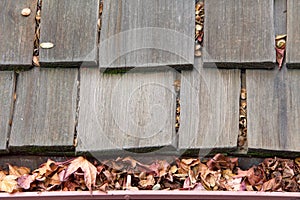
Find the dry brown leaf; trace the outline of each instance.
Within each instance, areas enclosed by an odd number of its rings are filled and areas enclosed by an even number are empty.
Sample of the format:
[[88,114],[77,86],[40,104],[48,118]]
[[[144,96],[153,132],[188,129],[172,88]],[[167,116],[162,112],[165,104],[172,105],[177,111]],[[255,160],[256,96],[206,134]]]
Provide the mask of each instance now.
[[133,168],[135,168],[137,164],[137,161],[135,160],[131,157],[126,157],[122,159],[122,163],[123,161],[124,163],[129,165]]
[[284,191],[293,192],[299,192],[299,190],[300,190],[298,185],[296,181],[293,179],[285,179],[283,184],[284,186]]
[[196,165],[200,163],[200,160],[198,159],[191,158],[187,159],[183,159],[180,161],[186,165],[191,166],[192,166]]
[[51,185],[60,185],[61,183],[60,178],[58,174],[59,173],[55,173],[52,177],[47,180],[47,182],[46,186]]
[[36,179],[37,174],[29,175],[30,174],[26,174],[22,175],[21,177],[19,177],[17,181],[19,186],[22,188],[27,190],[30,189],[31,185],[31,183],[35,181]]
[[247,177],[249,174],[248,170],[246,170],[244,171],[239,168],[237,168],[237,175],[234,175],[233,178],[238,178]]
[[188,189],[191,188],[191,184],[190,177],[187,177],[184,182],[183,187],[184,189]]
[[170,172],[173,174],[176,173],[178,169],[176,165],[174,165],[170,168]]
[[300,157],[298,157],[295,159],[295,163],[300,167]]
[[229,169],[233,170],[234,167],[237,166],[238,162],[238,158],[231,158],[224,156],[226,155],[220,154],[216,154],[212,159],[207,162],[207,166],[208,166],[210,170],[217,170],[229,168]]
[[39,58],[39,56],[33,56],[33,60],[32,60],[34,65],[38,67],[40,67]]
[[264,181],[265,183],[266,176],[265,178],[265,174],[261,167],[257,167],[255,166],[253,167],[248,170],[248,174],[247,178],[249,182],[252,186],[256,186],[258,189],[259,187],[258,191],[259,189],[260,191],[260,187],[263,183]]
[[78,184],[70,181],[67,181],[63,183],[63,191],[76,191],[76,189],[80,187]]
[[108,182],[109,183],[110,183],[114,182],[114,178],[112,174],[112,173],[107,170],[103,171],[103,173],[105,176]]
[[155,180],[153,175],[151,174],[149,174],[146,178],[145,180],[141,180],[139,181],[139,185],[143,188],[148,188],[150,185],[151,187],[155,184]]
[[45,176],[47,176],[53,172],[53,171],[57,169],[57,165],[56,167],[55,162],[50,159],[48,159],[47,162],[41,165],[40,168],[37,169],[33,171],[33,173],[37,173],[41,176],[47,175]]
[[91,192],[92,190],[92,186],[94,186],[96,182],[97,170],[97,168],[91,163],[87,160],[81,156],[77,158],[71,161],[71,162],[65,171],[64,177],[64,181],[66,181],[69,177],[69,176],[75,172],[80,168],[84,173],[84,180],[87,187]]
[[8,163],[9,169],[9,175],[14,175],[18,177],[19,177],[25,174],[29,174],[30,173],[30,169],[26,167],[21,167],[13,166],[9,164]]
[[4,179],[6,177],[7,173],[4,171],[0,171],[0,181]]
[[279,69],[281,69],[284,57],[285,49],[281,49],[277,47],[275,47],[276,53],[276,60],[278,64]]
[[295,173],[294,172],[292,168],[291,170],[291,168],[286,161],[285,163],[284,161],[284,168],[282,173],[282,177],[285,178],[290,178],[294,177]]
[[0,182],[0,191],[11,193],[17,189],[17,186],[18,184],[16,180],[19,177],[15,175],[8,175],[4,177]]
[[168,162],[164,160],[161,160],[157,161],[153,163],[149,166],[149,170],[155,172],[157,177],[162,177],[168,174],[168,169],[169,171],[170,166]]
[[226,189],[229,191],[240,191],[241,187],[242,178],[239,178],[235,179],[230,179],[226,181],[226,187],[227,185]]
[[273,186],[274,188],[275,182],[275,178],[272,178],[272,179],[264,183],[262,187],[262,191],[272,191]]

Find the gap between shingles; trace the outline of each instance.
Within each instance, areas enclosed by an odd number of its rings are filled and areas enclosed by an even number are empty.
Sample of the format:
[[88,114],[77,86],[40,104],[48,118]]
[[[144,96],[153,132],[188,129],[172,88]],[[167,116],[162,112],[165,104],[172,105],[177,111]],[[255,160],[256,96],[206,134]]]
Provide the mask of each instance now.
[[175,106],[176,104],[175,111],[175,126],[174,124],[175,132],[175,143],[177,149],[179,146],[179,137],[180,119],[180,98],[181,80],[181,72],[177,72],[179,73],[176,73],[176,80],[174,82],[174,90],[176,95],[175,98]]
[[246,154],[248,151],[247,129],[247,102],[247,97],[246,78],[246,71],[247,70],[243,69],[239,72],[241,72],[240,78],[241,78],[240,99],[239,97],[239,131],[237,141],[237,153],[240,154]]
[[78,68],[77,83],[76,81],[77,87],[76,103],[75,118],[74,129],[73,133],[74,131],[73,145],[75,149],[76,149],[78,142],[77,138],[78,136],[78,126],[79,112],[80,94],[80,68]]
[[37,3],[35,15],[35,27],[34,38],[34,42],[33,47],[34,45],[33,52],[32,65],[38,67],[40,67],[39,60],[39,54],[40,36],[40,30],[41,14],[42,4],[42,0],[38,0]]

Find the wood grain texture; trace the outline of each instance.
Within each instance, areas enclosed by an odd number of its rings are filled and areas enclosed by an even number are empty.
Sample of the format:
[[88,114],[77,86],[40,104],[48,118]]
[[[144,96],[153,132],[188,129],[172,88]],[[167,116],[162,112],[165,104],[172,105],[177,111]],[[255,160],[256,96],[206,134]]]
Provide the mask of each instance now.
[[50,151],[60,150],[64,147],[72,147],[74,136],[76,110],[77,88],[77,83],[78,69],[52,69],[34,68],[33,70],[20,73],[18,78],[17,87],[17,98],[15,106],[11,136],[10,135],[9,147],[12,149],[23,150],[23,147],[32,146],[36,148],[45,148],[49,147]]
[[300,12],[299,14],[300,6],[300,1],[296,0],[288,0],[287,3],[287,43],[286,48],[287,46],[286,58],[286,62],[288,67],[291,68],[300,68],[300,22],[299,24],[300,18]]
[[0,139],[1,137],[0,144],[0,152],[5,151],[6,149],[6,145],[9,132],[9,124],[12,116],[13,102],[13,96],[15,84],[15,76],[13,72],[7,72],[0,72]]
[[300,70],[286,70],[285,65],[281,71],[276,70],[272,71],[252,70],[246,72],[247,76],[248,125],[248,146],[250,152],[256,152],[260,150],[291,151],[299,151],[300,147],[299,143],[300,139],[300,94],[299,90],[300,86]]
[[137,73],[132,70],[125,74],[112,74],[100,73],[98,69],[94,69],[80,68],[81,83],[80,92],[80,106],[78,126],[78,144],[77,151],[111,151],[127,149],[150,148],[156,148],[166,146],[173,146],[175,142],[175,111],[176,103],[173,85],[175,79],[176,73],[171,71],[157,72]]
[[[1,9],[0,18],[0,70],[9,68],[14,67],[30,67],[32,64],[32,58],[34,42],[35,26],[35,15],[37,3],[37,0],[1,0],[0,3],[0,11]],[[30,16],[26,17],[22,16],[21,12],[23,8],[30,8],[32,12]]]
[[240,70],[222,70],[207,68],[203,68],[203,64],[200,57],[200,59],[195,59],[195,69],[192,71],[183,71],[181,78],[181,88],[180,92],[181,108],[180,118],[179,141],[179,149],[200,150],[200,154],[208,154],[217,149],[224,149],[223,152],[227,149],[235,149],[237,146],[237,139],[239,128],[239,98],[241,81],[240,80]]
[[119,68],[131,68],[136,67],[138,68],[168,66],[184,69],[188,69],[192,67],[193,63],[194,41],[194,6],[195,2],[191,0],[107,0],[104,3],[100,41],[99,56],[100,69]]
[[43,0],[40,42],[52,42],[55,46],[50,49],[44,49],[40,48],[40,62],[41,66],[64,66],[97,65],[97,39],[98,41],[97,23],[99,12],[99,0]]
[[204,41],[204,50],[203,55],[204,63],[204,67],[208,67],[239,68],[273,68],[275,65],[274,34],[273,8],[274,4],[273,0],[266,0],[262,1],[258,0],[210,0],[205,2],[205,18]]
[[287,0],[275,0],[274,3],[274,13],[275,35],[284,34],[288,33],[287,32]]

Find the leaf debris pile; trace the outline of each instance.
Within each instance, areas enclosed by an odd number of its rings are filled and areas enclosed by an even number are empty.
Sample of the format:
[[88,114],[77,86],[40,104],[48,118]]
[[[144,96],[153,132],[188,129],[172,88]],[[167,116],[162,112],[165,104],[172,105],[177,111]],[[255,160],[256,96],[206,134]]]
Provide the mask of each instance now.
[[238,167],[238,158],[233,158],[227,157],[221,154],[217,154],[211,159],[205,162],[199,160],[194,158],[182,159],[178,159],[173,163],[169,163],[164,160],[156,160],[149,164],[144,164],[130,157],[120,158],[113,160],[104,161],[100,163],[96,162],[93,164],[83,157],[79,157],[63,162],[56,162],[50,159],[38,168],[32,171],[28,168],[24,167],[19,167],[8,164],[8,171],[0,170],[0,190],[4,192],[31,191],[77,191],[96,190],[105,192],[109,190],[187,190],[240,191],[277,191],[300,192],[300,157],[294,160],[277,158],[267,158],[260,164],[244,171]]
[[240,110],[239,115],[240,113],[239,120],[239,130],[237,146],[240,151],[246,151],[247,149],[248,144],[247,143],[247,92],[245,87],[243,86],[242,85],[240,96]]
[[204,26],[204,3],[201,1],[197,1],[195,7],[195,52],[195,56],[201,56],[201,49],[203,41],[204,29],[203,30]]

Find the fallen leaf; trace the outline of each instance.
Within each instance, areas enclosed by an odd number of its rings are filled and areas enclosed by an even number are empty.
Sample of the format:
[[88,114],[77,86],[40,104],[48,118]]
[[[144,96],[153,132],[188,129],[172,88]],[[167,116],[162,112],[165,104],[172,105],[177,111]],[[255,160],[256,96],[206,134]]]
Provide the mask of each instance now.
[[66,181],[69,177],[69,176],[75,172],[80,168],[84,173],[84,180],[87,187],[91,192],[92,190],[92,186],[94,186],[96,182],[97,170],[97,168],[91,163],[87,160],[81,156],[72,161],[65,171],[64,177],[64,181]]
[[262,169],[258,167],[255,166],[253,167],[248,170],[248,174],[247,178],[250,184],[253,186],[261,185],[265,180],[264,171],[262,171]]
[[0,171],[0,181],[4,179],[6,176],[7,175],[6,172],[2,171]]
[[30,169],[26,167],[21,167],[13,166],[9,164],[8,163],[9,169],[9,175],[14,175],[18,177],[19,177],[25,174],[29,174],[30,173]]
[[161,161],[157,161],[153,163],[149,166],[149,170],[153,171],[154,173],[155,171],[156,176],[159,177],[160,177],[164,176],[168,174],[168,169],[169,171],[170,166],[168,162],[164,160],[159,160]]
[[282,67],[282,65],[284,57],[285,49],[282,49],[275,47],[276,53],[276,60],[278,64],[279,69],[283,68]]
[[233,178],[238,178],[247,177],[249,174],[248,170],[246,170],[244,171],[239,168],[237,168],[237,175],[234,175]]
[[5,178],[0,181],[0,191],[11,193],[18,188],[17,187],[18,184],[16,180],[19,177],[15,175],[7,175]]
[[298,157],[295,159],[295,163],[300,167],[300,157]]
[[35,181],[36,179],[37,174],[32,175],[26,174],[22,175],[22,176],[18,178],[17,182],[20,187],[27,190],[30,189],[31,185],[31,183]]
[[45,175],[45,176],[49,176],[48,175],[53,173],[53,170],[54,172],[57,168],[57,166],[53,160],[49,159],[48,158],[47,162],[41,165],[40,168],[37,169],[32,172],[34,173],[38,173],[41,177]]
[[188,189],[192,186],[191,185],[190,177],[187,177],[184,182],[183,187],[184,189]]
[[216,170],[229,168],[229,169],[233,170],[234,167],[237,166],[238,162],[238,158],[231,158],[224,156],[226,155],[220,154],[216,154],[214,157],[207,162],[207,165],[210,170]]
[[148,188],[146,187],[153,186],[155,184],[155,180],[153,175],[151,174],[149,174],[146,178],[145,180],[141,180],[139,181],[139,185],[143,188]]
[[45,184],[47,188],[49,185],[53,185],[51,186],[56,185],[60,185],[61,183],[60,178],[58,174],[59,173],[55,173],[54,175],[48,178],[46,184]]

